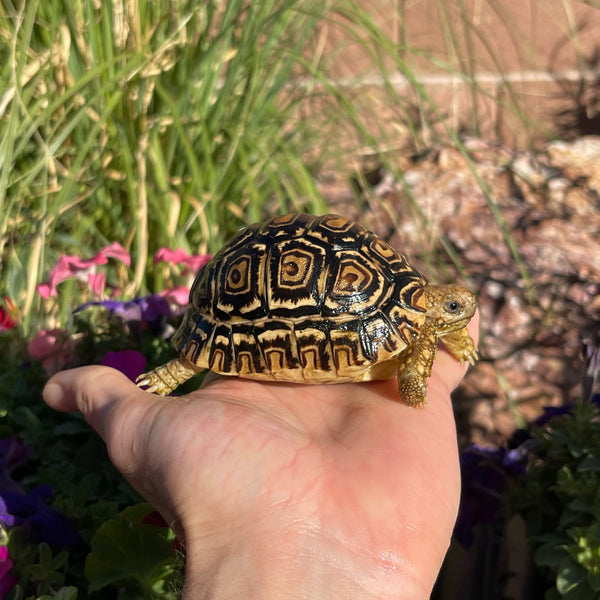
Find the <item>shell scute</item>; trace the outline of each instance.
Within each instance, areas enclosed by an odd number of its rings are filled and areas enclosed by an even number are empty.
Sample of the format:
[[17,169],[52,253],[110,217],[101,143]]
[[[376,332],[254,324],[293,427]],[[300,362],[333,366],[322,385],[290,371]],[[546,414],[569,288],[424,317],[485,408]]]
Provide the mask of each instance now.
[[297,239],[287,239],[281,242],[275,242],[270,249],[269,269],[267,274],[268,278],[265,288],[267,309],[270,315],[282,317],[315,314],[319,312],[324,297],[324,275],[327,269],[327,253],[323,247]]

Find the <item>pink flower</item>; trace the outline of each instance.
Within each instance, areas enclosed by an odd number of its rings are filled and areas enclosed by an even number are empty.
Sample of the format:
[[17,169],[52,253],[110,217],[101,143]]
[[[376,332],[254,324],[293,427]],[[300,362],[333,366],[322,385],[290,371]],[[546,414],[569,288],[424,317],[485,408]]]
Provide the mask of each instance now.
[[180,248],[173,250],[166,248],[160,248],[154,257],[154,264],[161,262],[170,263],[176,265],[180,264],[185,267],[184,272],[185,273],[190,271],[194,273],[198,271],[212,258],[210,254],[196,255],[190,255]]
[[13,302],[9,297],[4,297],[4,306],[0,306],[0,332],[16,327],[17,316],[17,312]]
[[189,299],[190,289],[184,286],[178,286],[173,288],[161,291],[159,295],[165,299],[170,305],[175,305],[184,307],[188,305]]
[[44,369],[49,376],[69,366],[72,362],[73,355],[71,339],[67,331],[61,329],[41,330],[28,344],[28,350],[30,357],[34,360],[41,361]]
[[88,275],[88,284],[94,296],[99,297],[101,296],[105,288],[106,284],[106,276],[105,272],[97,273],[90,272]]
[[4,599],[15,585],[17,581],[10,571],[13,565],[13,562],[9,555],[8,550],[6,546],[0,546],[0,599]]
[[106,279],[104,274],[95,274],[95,266],[106,264],[109,258],[114,258],[129,266],[131,262],[130,255],[118,242],[114,243],[102,249],[91,259],[83,259],[75,255],[65,255],[61,257],[50,273],[49,279],[38,286],[38,291],[43,298],[48,298],[57,294],[56,287],[60,282],[73,277],[87,281],[96,295],[100,295],[104,289]]

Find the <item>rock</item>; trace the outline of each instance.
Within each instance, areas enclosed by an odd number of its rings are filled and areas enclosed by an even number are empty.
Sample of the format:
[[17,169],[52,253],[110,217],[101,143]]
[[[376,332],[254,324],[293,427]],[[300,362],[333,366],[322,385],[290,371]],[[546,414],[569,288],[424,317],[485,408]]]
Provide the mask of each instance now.
[[556,405],[581,398],[582,337],[600,325],[600,137],[586,137],[571,143],[553,142],[540,152],[515,151],[477,139],[465,140],[471,159],[490,194],[487,199],[464,156],[455,147],[439,148],[408,161],[403,157],[397,161],[405,166],[404,182],[386,175],[384,184],[364,198],[364,205],[343,206],[349,198],[336,188],[332,204],[341,214],[357,215],[360,220],[406,254],[431,280],[462,280],[462,273],[480,296],[482,359],[469,373],[454,397],[461,442],[497,443],[508,436],[514,428],[541,415],[543,405]]

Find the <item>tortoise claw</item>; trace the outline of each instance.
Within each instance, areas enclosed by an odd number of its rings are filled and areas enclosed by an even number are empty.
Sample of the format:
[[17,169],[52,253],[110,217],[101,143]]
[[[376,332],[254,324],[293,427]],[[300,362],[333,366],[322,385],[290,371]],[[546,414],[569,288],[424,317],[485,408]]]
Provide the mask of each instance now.
[[137,378],[136,383],[138,387],[142,387],[148,392],[164,396],[169,394],[181,384],[189,379],[199,371],[193,367],[185,360],[180,357],[168,362],[147,373],[142,374]]

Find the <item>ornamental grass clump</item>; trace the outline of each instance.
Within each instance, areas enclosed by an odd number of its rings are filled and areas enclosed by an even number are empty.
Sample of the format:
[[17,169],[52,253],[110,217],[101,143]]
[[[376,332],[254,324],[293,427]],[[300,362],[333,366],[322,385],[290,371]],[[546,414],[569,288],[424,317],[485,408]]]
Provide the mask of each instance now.
[[[131,255],[131,277],[127,294],[132,298],[144,285],[159,290],[152,276],[146,281],[148,258],[162,246],[205,251],[217,248],[234,232],[245,215],[259,216],[266,202],[288,208],[326,209],[308,167],[299,157],[313,146],[317,129],[297,118],[297,105],[304,92],[289,82],[307,76],[319,65],[306,58],[317,34],[316,23],[330,8],[328,4],[311,0],[248,2],[244,0],[186,0],[182,2],[96,2],[92,0],[35,0],[21,3],[0,3],[0,228],[0,294],[11,297],[22,309],[21,327],[28,332],[40,310],[37,288],[47,269],[62,253],[79,254],[82,241],[93,251],[109,240],[118,240]],[[63,319],[68,308],[60,308]]]

